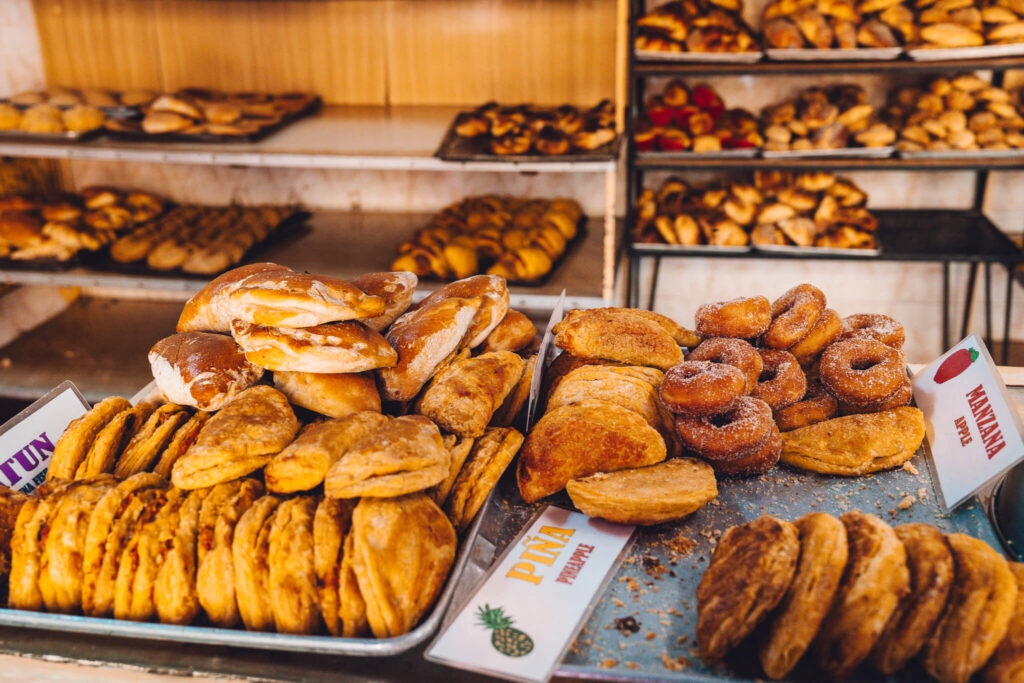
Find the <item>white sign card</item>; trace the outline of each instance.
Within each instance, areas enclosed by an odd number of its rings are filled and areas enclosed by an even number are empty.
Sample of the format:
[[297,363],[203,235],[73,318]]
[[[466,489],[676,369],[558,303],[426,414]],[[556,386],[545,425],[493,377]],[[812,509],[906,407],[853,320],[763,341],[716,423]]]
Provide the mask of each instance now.
[[546,681],[562,658],[578,629],[597,601],[633,536],[634,526],[616,524],[548,505],[513,541],[447,627],[432,643],[425,655],[428,660],[454,667],[519,681]]
[[32,492],[44,481],[52,453],[59,438],[69,424],[86,413],[91,408],[71,381],[65,381],[0,427],[0,484],[27,494]]
[[914,376],[912,382],[916,404],[924,412],[930,456],[929,463],[941,502],[949,512],[1024,458],[1024,427],[997,369],[986,347],[978,337],[970,335],[940,358]]

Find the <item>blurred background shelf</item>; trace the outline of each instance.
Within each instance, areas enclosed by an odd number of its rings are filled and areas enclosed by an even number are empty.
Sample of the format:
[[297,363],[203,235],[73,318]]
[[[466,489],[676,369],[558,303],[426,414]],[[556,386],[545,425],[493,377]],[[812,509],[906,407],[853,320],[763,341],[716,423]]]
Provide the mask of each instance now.
[[724,76],[729,75],[784,75],[833,74],[904,72],[933,73],[938,72],[958,72],[984,70],[998,71],[1024,67],[1024,56],[977,59],[916,61],[904,56],[894,60],[806,61],[763,61],[750,64],[736,63],[692,63],[634,59],[634,73],[641,76],[676,75]]
[[886,158],[855,158],[829,157],[807,158],[732,158],[702,158],[692,156],[685,158],[658,158],[654,153],[636,157],[635,164],[636,169],[681,171],[688,170],[759,170],[776,169],[812,171],[827,170],[876,171],[882,170],[897,171],[952,171],[961,170],[988,171],[1024,169],[1024,148],[1019,155],[982,157],[964,151],[962,157],[937,159],[892,157]]

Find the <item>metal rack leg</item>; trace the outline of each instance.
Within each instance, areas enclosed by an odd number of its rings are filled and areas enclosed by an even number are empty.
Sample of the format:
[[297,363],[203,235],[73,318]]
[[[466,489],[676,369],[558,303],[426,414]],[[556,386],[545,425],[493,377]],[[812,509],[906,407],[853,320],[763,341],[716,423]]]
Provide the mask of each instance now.
[[628,276],[627,307],[636,308],[638,304],[639,292],[639,272],[641,259],[639,255],[635,254],[630,254],[628,266],[629,271]]
[[949,306],[950,302],[950,261],[943,261],[943,280],[942,303],[942,352],[950,348],[949,330],[950,316]]
[[1003,346],[1001,356],[1001,364],[1007,365],[1009,361],[1009,353],[1011,337],[1011,328],[1012,298],[1017,264],[1011,263],[1006,264],[1007,270],[1007,287],[1005,299]]
[[991,263],[986,261],[984,264],[984,297],[985,331],[985,344],[991,351],[992,345],[991,296]]
[[660,273],[661,257],[655,257],[654,262],[646,309],[649,310],[653,310],[658,280]]
[[973,306],[978,270],[978,262],[971,262],[970,265],[969,275],[965,299],[963,316],[960,335],[961,339],[969,334],[969,329],[973,314]]

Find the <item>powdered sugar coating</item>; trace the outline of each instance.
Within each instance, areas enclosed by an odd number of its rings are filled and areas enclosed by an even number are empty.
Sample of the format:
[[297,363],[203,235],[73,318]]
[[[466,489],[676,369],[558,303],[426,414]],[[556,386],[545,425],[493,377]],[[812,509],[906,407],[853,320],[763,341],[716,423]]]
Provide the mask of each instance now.
[[756,338],[766,331],[771,322],[771,305],[767,298],[761,296],[743,297],[727,301],[700,305],[695,316],[696,331],[703,337],[724,337],[746,339]]
[[764,345],[777,349],[788,349],[806,336],[816,323],[825,308],[826,300],[820,289],[809,284],[802,284],[790,289],[772,304],[771,309],[773,320],[763,339]]
[[715,338],[705,340],[687,356],[687,360],[694,360],[709,361],[734,366],[741,370],[746,378],[745,393],[749,394],[757,383],[763,368],[762,358],[754,347],[744,340],[728,338]]
[[760,353],[764,365],[760,378],[750,395],[764,401],[775,411],[799,401],[806,393],[807,385],[806,377],[797,360],[792,354],[786,351],[771,349],[761,349]]
[[862,313],[852,315],[843,319],[843,328],[839,339],[862,338],[870,338],[875,339],[893,348],[901,349],[905,341],[905,330],[903,325],[891,317],[881,314],[874,314]]
[[661,383],[659,391],[662,402],[668,410],[674,413],[694,415],[711,415],[724,412],[733,407],[745,391],[746,379],[742,371],[733,366],[705,361],[685,361],[667,370]]
[[676,430],[688,448],[702,456],[712,459],[726,459],[748,453],[750,449],[761,444],[774,425],[771,408],[762,400],[750,397],[741,397],[737,402],[735,407],[724,413],[712,416],[702,417],[679,415],[676,419]]
[[874,339],[854,338],[839,341],[829,346],[822,355],[820,365],[820,381],[841,403],[867,403],[883,401],[897,390],[906,378],[902,353]]

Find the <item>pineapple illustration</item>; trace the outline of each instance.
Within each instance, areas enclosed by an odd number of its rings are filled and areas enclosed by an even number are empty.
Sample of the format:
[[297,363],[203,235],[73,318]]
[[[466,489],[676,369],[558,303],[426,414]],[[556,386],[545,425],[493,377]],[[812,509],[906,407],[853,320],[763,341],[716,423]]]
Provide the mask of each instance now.
[[493,630],[491,637],[492,646],[502,654],[512,657],[520,657],[528,654],[534,649],[534,643],[530,636],[519,630],[511,627],[514,619],[504,614],[503,608],[490,608],[486,603],[483,607],[479,607],[478,616],[482,627]]

